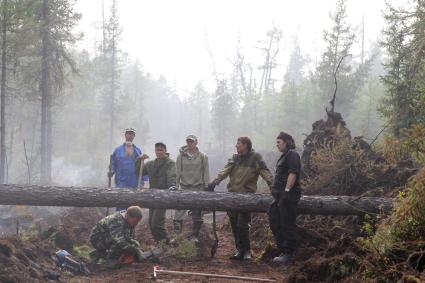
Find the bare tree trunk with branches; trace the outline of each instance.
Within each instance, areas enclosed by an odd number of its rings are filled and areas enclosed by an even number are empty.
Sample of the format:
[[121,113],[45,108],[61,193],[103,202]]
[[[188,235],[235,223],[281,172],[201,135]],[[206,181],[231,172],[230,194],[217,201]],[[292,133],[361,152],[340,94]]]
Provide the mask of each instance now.
[[5,143],[6,129],[5,114],[6,92],[6,67],[7,61],[6,53],[7,43],[7,24],[8,20],[7,9],[7,0],[3,0],[2,19],[2,33],[1,56],[2,60],[1,73],[2,71],[1,79],[0,108],[0,154],[0,184],[4,183],[5,179],[6,155],[6,148]]

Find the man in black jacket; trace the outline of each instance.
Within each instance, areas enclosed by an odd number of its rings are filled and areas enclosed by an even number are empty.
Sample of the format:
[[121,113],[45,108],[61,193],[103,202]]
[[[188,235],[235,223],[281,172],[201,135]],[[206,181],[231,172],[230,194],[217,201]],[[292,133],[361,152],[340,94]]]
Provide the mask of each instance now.
[[282,131],[277,138],[276,144],[278,149],[282,154],[277,163],[272,194],[275,200],[269,209],[269,223],[278,247],[282,254],[278,257],[274,258],[272,262],[288,265],[292,263],[293,255],[296,244],[296,222],[298,202],[301,196],[300,181],[301,162],[299,154],[295,151],[295,143],[292,136]]

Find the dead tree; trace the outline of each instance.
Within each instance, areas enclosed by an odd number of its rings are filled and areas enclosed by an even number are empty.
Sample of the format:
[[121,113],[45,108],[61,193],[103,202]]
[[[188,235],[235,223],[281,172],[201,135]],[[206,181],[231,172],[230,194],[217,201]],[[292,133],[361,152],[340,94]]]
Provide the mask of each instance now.
[[[0,205],[16,205],[90,207],[126,207],[132,205],[139,205],[145,208],[190,209],[225,211],[237,211],[266,212],[273,200],[269,194],[251,194],[220,192],[206,192],[184,191],[171,192],[167,190],[150,189],[139,191],[135,191],[124,189],[114,189],[91,187],[67,187],[24,185],[0,185]],[[392,209],[392,199],[388,198],[340,196],[302,196],[299,205],[299,213],[304,214],[331,215],[355,215],[387,213]]]

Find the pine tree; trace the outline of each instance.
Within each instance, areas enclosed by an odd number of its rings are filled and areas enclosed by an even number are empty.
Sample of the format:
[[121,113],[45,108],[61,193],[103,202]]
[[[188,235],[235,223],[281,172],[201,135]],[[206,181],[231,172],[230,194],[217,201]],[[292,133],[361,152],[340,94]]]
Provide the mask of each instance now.
[[216,138],[219,142],[219,149],[222,154],[226,154],[226,147],[230,141],[231,133],[235,119],[235,102],[227,85],[227,80],[221,80],[217,82],[217,87],[212,104],[212,125],[215,131]]
[[104,65],[104,93],[106,100],[109,125],[109,142],[108,144],[110,151],[113,146],[113,136],[116,131],[116,127],[115,118],[116,120],[117,94],[119,89],[120,83],[121,68],[119,44],[120,38],[121,40],[122,29],[119,23],[118,4],[117,0],[112,1],[110,16],[104,28],[104,35],[105,37],[103,41],[102,46]]
[[6,118],[6,107],[8,94],[11,95],[11,91],[9,87],[10,79],[14,77],[13,74],[16,69],[18,58],[22,55],[19,51],[23,48],[18,46],[20,44],[25,45],[25,41],[20,41],[20,37],[22,38],[23,25],[25,16],[24,13],[25,2],[22,0],[5,0],[0,3],[0,22],[1,26],[0,30],[1,38],[1,49],[0,53],[1,59],[0,106],[0,183],[4,183],[6,180],[5,176],[6,166]]
[[386,13],[385,18],[387,25],[384,31],[384,39],[383,44],[389,57],[388,62],[384,64],[387,74],[381,78],[387,90],[387,95],[384,99],[380,110],[390,121],[394,135],[399,138],[402,134],[402,129],[410,127],[415,122],[425,123],[425,36],[424,32],[425,28],[425,1],[417,0],[411,9],[405,8],[395,8],[389,5]]
[[[328,31],[324,30],[323,38],[326,44],[326,49],[322,56],[321,61],[317,69],[317,79],[321,97],[325,103],[330,102],[334,89],[334,74],[341,58],[348,55],[353,44],[355,37],[354,33],[352,33],[350,25],[347,22],[347,13],[346,0],[338,0],[336,6],[336,10],[334,13],[330,13],[330,17],[333,23],[332,29]],[[337,104],[345,104],[347,100],[351,98],[346,94],[341,92],[345,88],[344,84],[350,73],[351,67],[347,62],[347,60],[343,60],[339,68],[337,77],[339,81],[341,91],[338,97]]]
[[41,95],[41,124],[40,155],[41,157],[40,176],[42,184],[51,182],[52,137],[53,125],[52,110],[54,99],[53,94],[60,92],[65,82],[65,67],[69,66],[74,71],[76,71],[74,61],[68,50],[68,46],[76,42],[81,36],[73,34],[73,28],[82,16],[73,10],[74,1],[64,0],[35,0],[34,2],[36,9],[34,16],[36,25],[40,32],[40,40],[39,44],[40,52],[41,69],[40,84],[39,84]]
[[355,36],[347,22],[347,0],[338,0],[335,12],[329,14],[333,23],[331,30],[325,31],[323,37],[327,47],[322,56],[321,62],[317,68],[315,81],[316,81],[320,91],[319,94],[323,104],[327,106],[332,99],[335,89],[335,73],[338,85],[335,105],[336,110],[345,114],[349,113],[352,108],[352,104],[355,99],[358,92],[364,84],[374,60],[374,56],[368,58],[363,62],[359,62],[357,68],[352,67],[356,64],[352,59],[351,48],[355,40]]

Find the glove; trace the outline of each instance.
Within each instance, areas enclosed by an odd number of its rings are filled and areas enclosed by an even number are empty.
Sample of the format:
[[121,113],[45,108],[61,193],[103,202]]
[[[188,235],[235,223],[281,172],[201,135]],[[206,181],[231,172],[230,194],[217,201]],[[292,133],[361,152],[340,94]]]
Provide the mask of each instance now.
[[177,186],[172,186],[167,190],[172,191],[177,191],[178,190]]
[[135,255],[137,262],[141,262],[150,258],[151,256],[152,258],[152,253],[151,251],[143,252],[142,250],[138,249],[137,250],[135,253]]
[[212,183],[209,183],[207,188],[205,189],[208,190],[206,191],[213,192],[217,184],[214,182],[210,182]]
[[137,240],[131,239],[130,240],[131,244],[135,246],[135,247],[139,247],[140,245],[140,244]]

